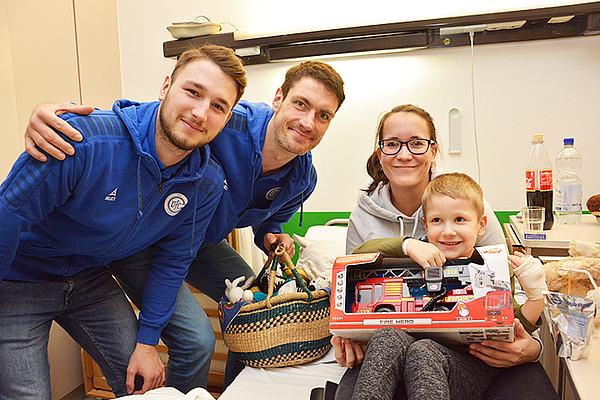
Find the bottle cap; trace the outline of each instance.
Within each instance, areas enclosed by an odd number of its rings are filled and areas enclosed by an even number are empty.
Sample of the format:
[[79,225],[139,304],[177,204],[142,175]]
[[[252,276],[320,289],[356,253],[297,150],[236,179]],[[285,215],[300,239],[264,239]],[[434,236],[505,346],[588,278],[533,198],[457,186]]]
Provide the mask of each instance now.
[[545,140],[543,138],[543,134],[533,134],[532,137],[532,141],[541,141]]
[[563,140],[563,144],[566,145],[574,145],[574,138],[564,138]]

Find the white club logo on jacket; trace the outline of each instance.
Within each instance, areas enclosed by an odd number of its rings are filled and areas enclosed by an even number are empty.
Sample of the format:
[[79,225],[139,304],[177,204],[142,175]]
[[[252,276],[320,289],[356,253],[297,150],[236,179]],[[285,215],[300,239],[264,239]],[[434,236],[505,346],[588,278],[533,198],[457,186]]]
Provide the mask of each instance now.
[[271,189],[266,193],[265,198],[265,199],[269,201],[273,201],[281,191],[282,187],[276,187],[272,189]]
[[178,214],[185,206],[189,202],[186,196],[180,193],[174,193],[170,195],[165,199],[164,207],[166,212],[169,216],[174,216]]

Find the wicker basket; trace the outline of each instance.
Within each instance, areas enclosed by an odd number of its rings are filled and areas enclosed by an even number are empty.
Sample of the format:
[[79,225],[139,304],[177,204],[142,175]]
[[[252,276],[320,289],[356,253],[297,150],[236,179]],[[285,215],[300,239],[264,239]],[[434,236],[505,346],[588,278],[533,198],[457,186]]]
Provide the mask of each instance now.
[[[272,269],[269,289],[266,300],[250,304],[238,302],[230,303],[223,298],[219,305],[219,313],[224,342],[235,357],[246,365],[254,367],[281,367],[306,363],[325,355],[330,348],[329,313],[330,309],[329,292],[325,290],[283,294],[272,297],[275,272]],[[282,257],[291,269],[296,270],[284,250]],[[277,259],[272,263],[277,266]],[[298,274],[294,274],[298,282]]]

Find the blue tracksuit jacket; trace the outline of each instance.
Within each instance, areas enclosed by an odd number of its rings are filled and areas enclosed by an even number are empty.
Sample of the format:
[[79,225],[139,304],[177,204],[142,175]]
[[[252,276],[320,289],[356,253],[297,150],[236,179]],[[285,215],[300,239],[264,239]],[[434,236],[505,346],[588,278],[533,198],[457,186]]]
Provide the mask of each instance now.
[[[159,102],[140,104],[121,99],[113,105],[113,111],[95,111],[89,116],[65,115],[65,119],[83,134],[84,141],[71,143],[77,152],[63,162],[51,158],[45,163],[38,162],[25,153],[19,157],[0,190],[0,279],[34,282],[50,281],[130,256],[158,242],[145,287],[144,307],[141,313],[138,341],[148,344],[156,344],[173,311],[177,293],[187,273],[187,269],[202,241],[208,225],[222,194],[223,176],[219,164],[210,158],[208,146],[195,150],[182,162],[162,173],[154,145],[155,123]],[[174,174],[165,179],[171,169]]]

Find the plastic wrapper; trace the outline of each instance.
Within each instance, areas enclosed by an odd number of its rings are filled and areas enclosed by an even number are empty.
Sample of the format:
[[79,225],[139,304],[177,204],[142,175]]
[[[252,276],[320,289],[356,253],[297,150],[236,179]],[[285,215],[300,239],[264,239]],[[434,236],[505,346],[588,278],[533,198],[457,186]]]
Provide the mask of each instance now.
[[548,320],[558,356],[575,360],[588,357],[590,352],[592,338],[594,333],[596,310],[596,300],[577,296],[572,296],[560,293],[546,292],[544,295],[546,304],[545,313]]

